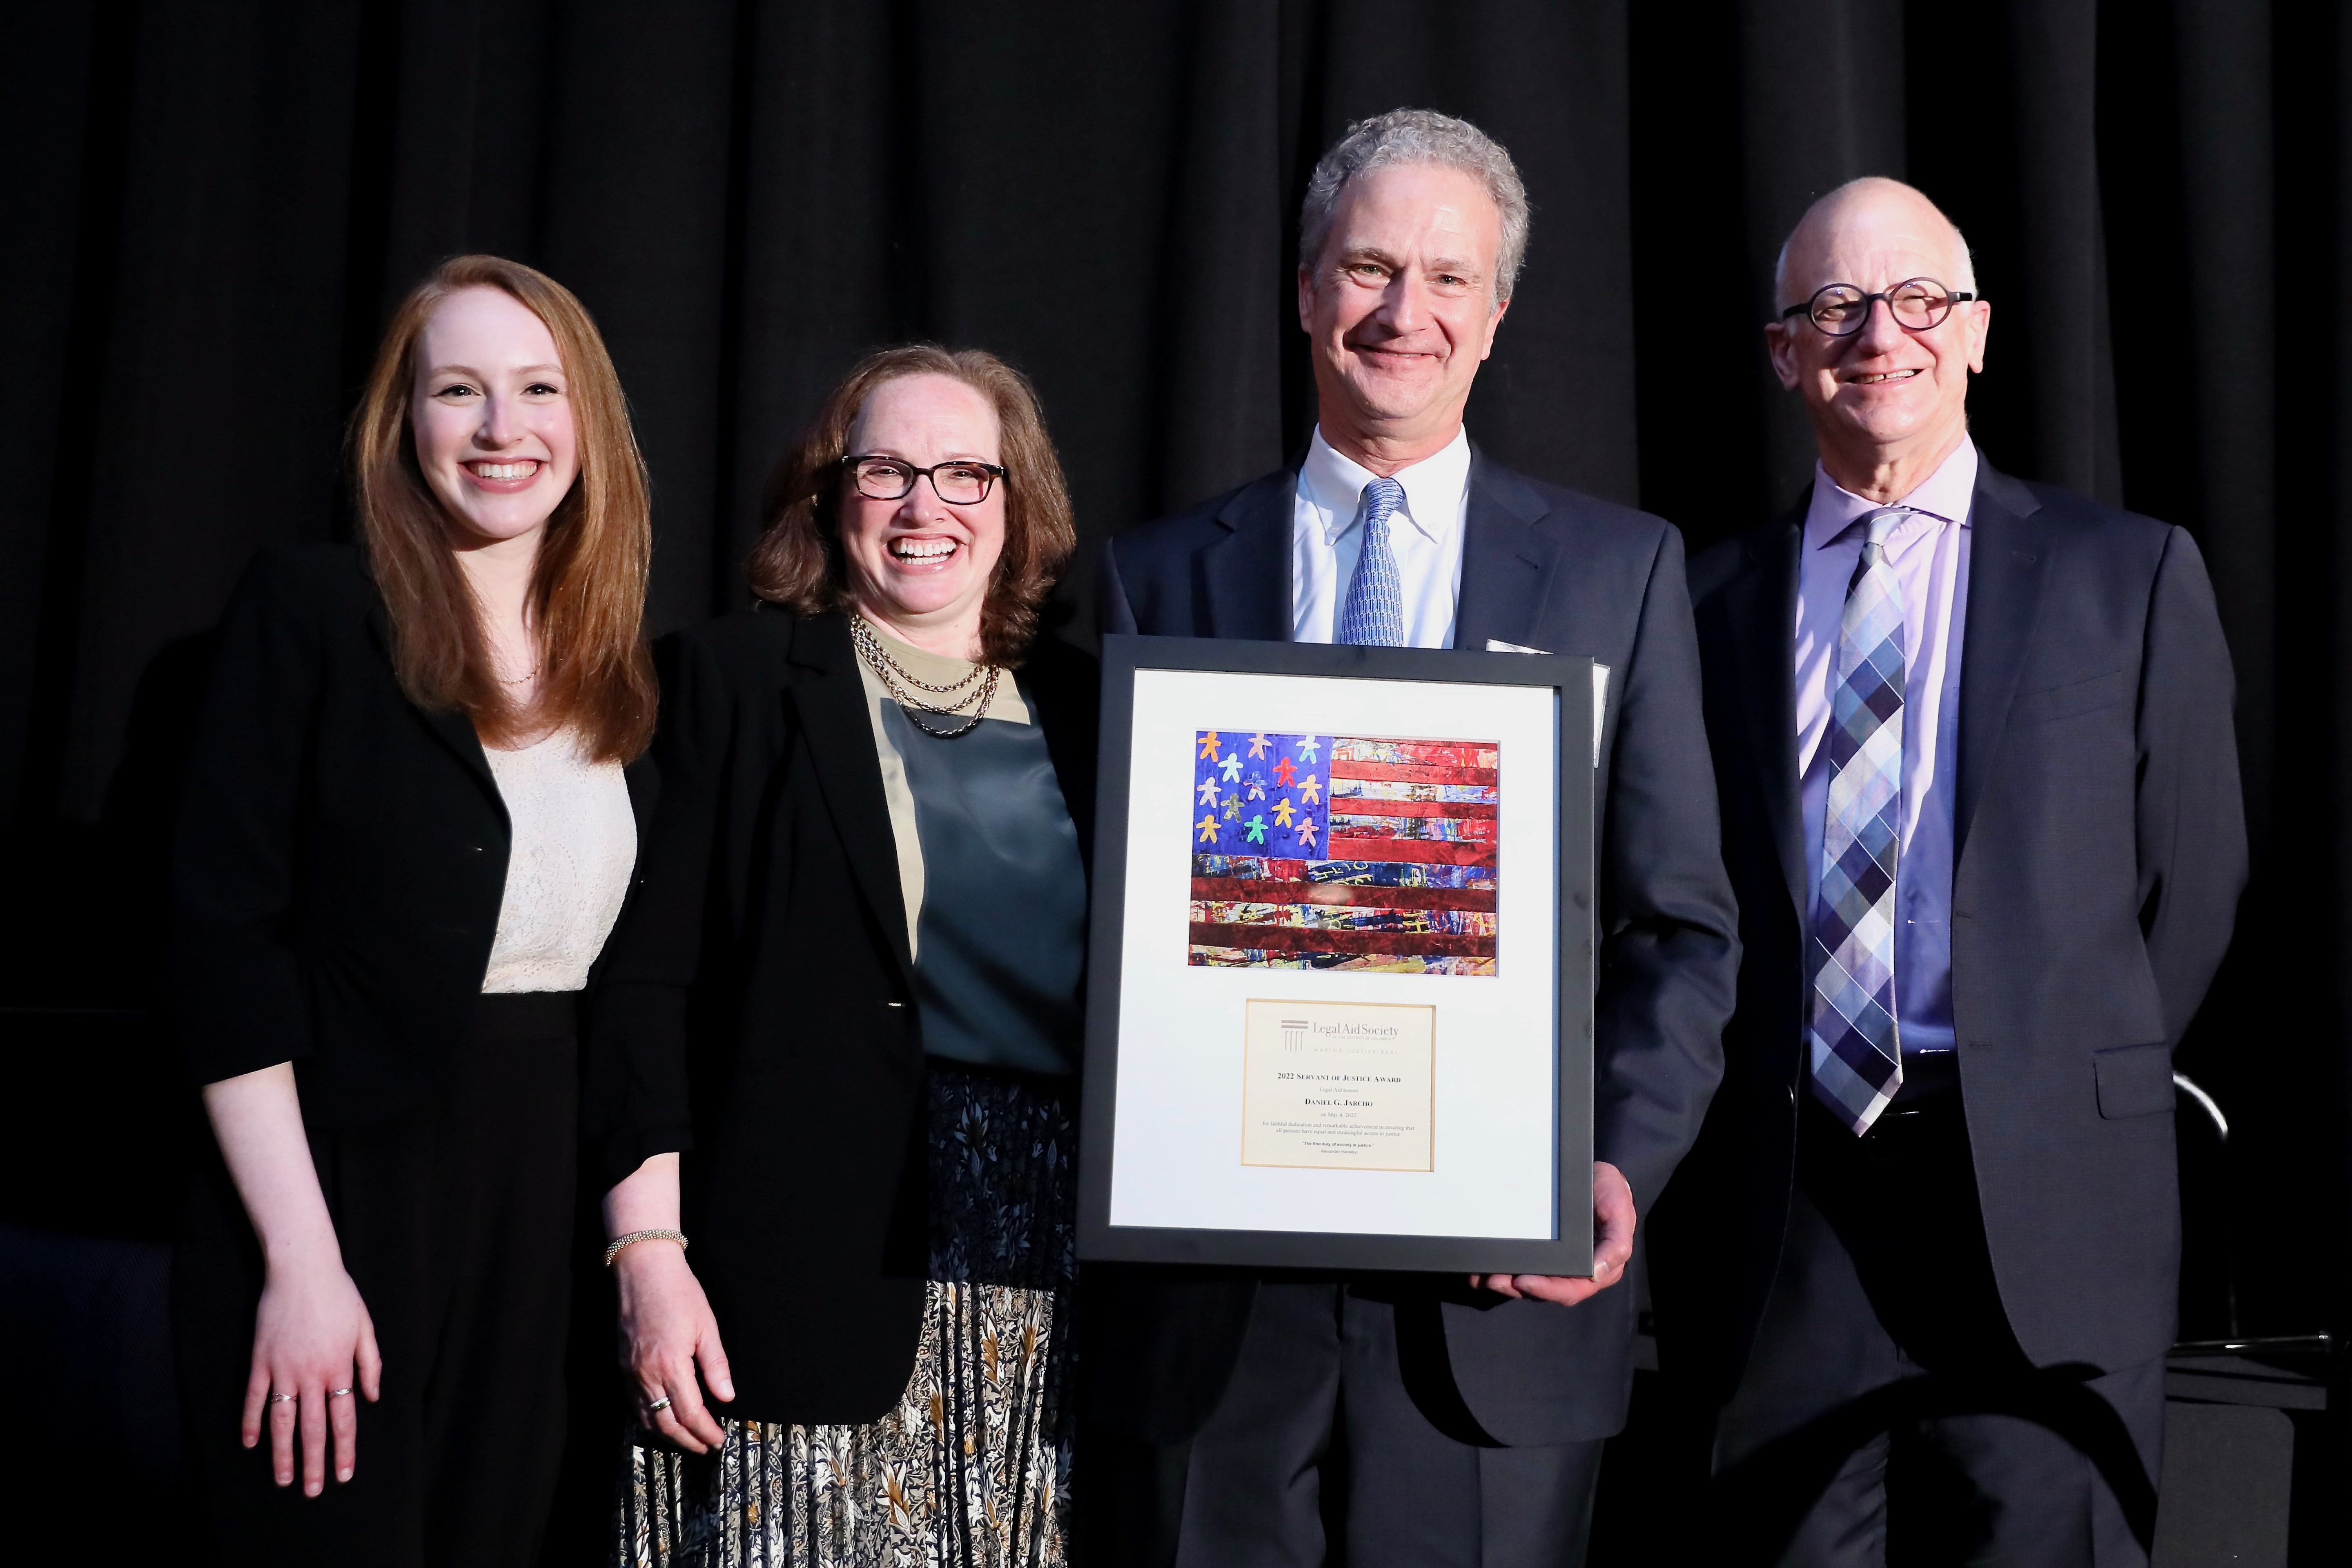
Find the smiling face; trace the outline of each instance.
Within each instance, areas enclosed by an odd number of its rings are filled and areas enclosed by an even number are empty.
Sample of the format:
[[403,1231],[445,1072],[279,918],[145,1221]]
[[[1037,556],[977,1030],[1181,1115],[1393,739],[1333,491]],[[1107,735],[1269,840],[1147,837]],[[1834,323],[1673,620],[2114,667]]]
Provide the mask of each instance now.
[[409,419],[417,462],[425,481],[457,527],[459,549],[520,543],[529,549],[578,476],[578,438],[565,374],[549,328],[534,312],[501,289],[477,286],[454,292],[439,306],[417,341]]
[[1298,271],[1300,323],[1312,338],[1319,419],[1326,439],[1345,454],[1383,473],[1429,456],[1453,440],[1479,364],[1487,357],[1507,303],[1494,298],[1502,218],[1483,185],[1467,173],[1433,165],[1391,165],[1358,174],[1344,186],[1318,262]]
[[[847,473],[841,478],[841,536],[851,595],[864,616],[919,647],[961,658],[978,658],[982,605],[1005,543],[1006,487],[1019,476],[996,480],[977,504],[942,502],[929,479],[918,477],[910,492],[898,500],[876,500],[861,495]],[[868,395],[849,435],[847,451],[854,457],[887,457],[921,469],[960,459],[1002,464],[1000,424],[992,402],[977,389],[946,375],[916,374],[884,383]]]
[[[1913,331],[1897,324],[1885,302],[1874,302],[1867,323],[1847,337],[1829,337],[1801,315],[1767,327],[1768,346],[1781,384],[1801,393],[1811,416],[1824,466],[1847,489],[1864,494],[1883,485],[1855,482],[1868,473],[1894,472],[1916,482],[1958,445],[1966,432],[1965,403],[1970,372],[1982,370],[1990,305],[1979,300],[1957,303],[1939,326]],[[1846,282],[1873,294],[1916,277],[1932,279],[1950,289],[1967,288],[1968,262],[1960,237],[1949,221],[1918,192],[1891,180],[1864,180],[1832,194],[1810,211],[1790,239],[1780,305],[1800,304],[1827,284]]]

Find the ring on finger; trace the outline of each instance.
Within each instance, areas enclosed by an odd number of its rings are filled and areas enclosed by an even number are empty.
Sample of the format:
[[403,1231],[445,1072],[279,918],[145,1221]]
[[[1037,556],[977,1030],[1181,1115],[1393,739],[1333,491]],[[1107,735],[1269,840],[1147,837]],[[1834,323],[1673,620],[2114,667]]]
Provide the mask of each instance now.
[[646,1412],[649,1416],[657,1414],[671,1405],[671,1399],[666,1395],[647,1405]]
[[331,1399],[343,1397],[352,1394],[353,1388],[347,1386],[340,1389],[330,1391],[327,1397]]
[[268,1395],[269,1403],[273,1404],[295,1402],[299,1399],[299,1394],[290,1393],[273,1393]]

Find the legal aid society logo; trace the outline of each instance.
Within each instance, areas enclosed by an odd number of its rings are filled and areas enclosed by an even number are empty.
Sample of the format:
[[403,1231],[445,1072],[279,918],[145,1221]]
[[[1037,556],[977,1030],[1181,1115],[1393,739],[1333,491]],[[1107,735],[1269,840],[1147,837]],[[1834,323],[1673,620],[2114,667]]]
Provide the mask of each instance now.
[[1398,1026],[1352,1021],[1317,1022],[1300,1019],[1281,1019],[1279,1024],[1284,1049],[1293,1051],[1305,1049],[1312,1037],[1319,1037],[1328,1040],[1370,1039],[1394,1042],[1401,1035]]

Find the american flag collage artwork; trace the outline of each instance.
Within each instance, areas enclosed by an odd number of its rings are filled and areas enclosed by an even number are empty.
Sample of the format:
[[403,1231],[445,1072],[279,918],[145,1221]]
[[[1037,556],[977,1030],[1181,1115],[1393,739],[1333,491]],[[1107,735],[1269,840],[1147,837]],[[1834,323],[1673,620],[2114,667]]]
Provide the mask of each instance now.
[[1496,963],[1497,910],[1498,744],[1203,730],[1194,737],[1189,963],[1195,966],[1367,971],[1443,975],[1494,975]]

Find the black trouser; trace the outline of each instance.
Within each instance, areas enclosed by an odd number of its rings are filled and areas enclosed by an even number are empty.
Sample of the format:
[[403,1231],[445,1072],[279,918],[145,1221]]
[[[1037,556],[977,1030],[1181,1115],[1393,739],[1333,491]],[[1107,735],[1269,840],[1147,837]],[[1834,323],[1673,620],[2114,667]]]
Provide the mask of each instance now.
[[[1241,1357],[1215,1414],[1184,1453],[1156,1456],[1181,1467],[1180,1514],[1178,1568],[1318,1568],[1328,1557],[1357,1568],[1570,1568],[1582,1562],[1602,1441],[1535,1447],[1484,1447],[1449,1436],[1419,1407],[1406,1385],[1398,1355],[1398,1306],[1338,1282],[1261,1282]],[[1076,1481],[1142,1495],[1133,1478],[1100,1473]],[[1148,1467],[1155,1457],[1137,1447],[1122,1462]]]
[[474,1038],[449,1089],[421,1109],[360,1127],[310,1131],[310,1148],[347,1268],[367,1305],[383,1362],[380,1402],[359,1402],[355,1478],[344,1484],[329,1478],[321,1498],[302,1496],[298,1447],[296,1484],[275,1486],[268,1436],[251,1451],[238,1442],[263,1268],[251,1226],[216,1152],[197,1184],[175,1265],[174,1302],[184,1410],[225,1563],[529,1568],[538,1552],[565,1428],[563,1373],[577,1121],[576,997],[570,994],[483,996]]
[[2113,1565],[2145,1563],[2162,1437],[2162,1359],[2092,1378],[2032,1368],[2009,1327],[1990,1263],[1959,1094],[1955,1089],[1887,1112],[1859,1140],[1809,1098],[1801,1115],[1797,1184],[1779,1273],[1745,1377],[1717,1426],[1716,1520],[1724,1560],[1842,1568],[1922,1563]]

